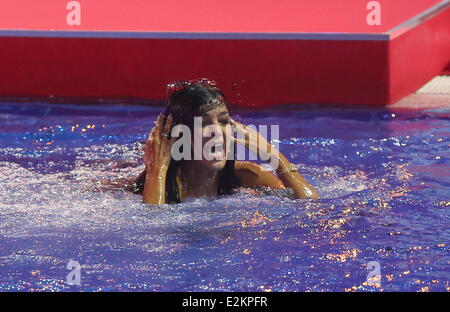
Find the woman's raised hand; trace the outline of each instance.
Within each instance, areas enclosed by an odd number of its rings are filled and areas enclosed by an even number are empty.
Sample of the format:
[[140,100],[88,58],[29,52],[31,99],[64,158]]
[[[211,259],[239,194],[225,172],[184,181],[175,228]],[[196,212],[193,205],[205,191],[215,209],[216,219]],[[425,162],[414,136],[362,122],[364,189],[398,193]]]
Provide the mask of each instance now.
[[[234,141],[247,147],[250,151],[256,155],[263,156],[261,153],[269,154],[272,156],[278,157],[279,151],[273,146],[256,130],[250,127],[240,123],[232,119],[231,120],[231,125],[235,127],[235,129],[241,138],[234,138]],[[264,158],[268,158],[266,154]]]
[[171,127],[173,119],[171,113],[166,119],[165,125],[164,123],[164,115],[160,114],[156,120],[155,125],[151,131],[148,139],[146,144],[144,156],[144,162],[147,170],[167,170],[170,163],[171,157],[171,149],[172,145],[176,138],[171,138],[170,135]]
[[262,136],[256,130],[235,121],[231,119],[231,123],[243,139],[234,139],[237,143],[245,145],[247,148],[255,154],[261,156],[261,152],[269,154],[271,158],[275,156],[277,160],[274,165],[271,160],[271,164],[277,172],[278,176],[286,187],[291,187],[294,191],[296,198],[319,198],[317,191],[301,176],[296,167],[291,164],[284,155],[283,155]]

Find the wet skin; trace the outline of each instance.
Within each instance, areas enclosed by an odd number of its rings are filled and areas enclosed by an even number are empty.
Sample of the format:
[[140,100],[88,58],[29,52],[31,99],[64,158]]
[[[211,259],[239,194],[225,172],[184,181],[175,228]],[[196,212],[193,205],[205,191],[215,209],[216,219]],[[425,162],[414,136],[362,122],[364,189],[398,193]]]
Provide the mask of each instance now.
[[[211,160],[205,159],[204,154],[201,160],[184,160],[182,164],[178,179],[178,186],[181,200],[206,196],[218,196],[218,173],[226,165],[226,145],[227,133],[226,128],[232,125],[245,139],[240,141],[230,137],[236,143],[245,145],[251,151],[259,151],[254,142],[264,145],[265,150],[271,151],[274,157],[278,157],[278,167],[274,169],[277,175],[265,170],[257,164],[245,161],[235,161],[235,173],[239,180],[242,187],[265,186],[280,189],[289,187],[294,190],[296,198],[318,198],[318,194],[310,184],[295,170],[293,171],[290,163],[281,153],[273,148],[258,132],[235,121],[231,117],[225,105],[222,105],[207,112],[202,115],[202,127],[194,127],[193,135],[199,135],[203,138],[201,143],[202,147],[212,138],[204,137],[200,131],[204,131],[206,126],[210,130],[222,134],[214,137],[212,143],[220,147],[212,150],[208,155],[217,158]],[[160,114],[146,144],[144,159],[146,171],[139,176],[137,183],[143,184],[143,202],[151,204],[166,204],[165,191],[166,177],[171,158],[171,147],[176,138],[169,137],[172,125],[172,115],[168,116],[164,125],[164,117]],[[258,140],[249,140],[253,136]]]

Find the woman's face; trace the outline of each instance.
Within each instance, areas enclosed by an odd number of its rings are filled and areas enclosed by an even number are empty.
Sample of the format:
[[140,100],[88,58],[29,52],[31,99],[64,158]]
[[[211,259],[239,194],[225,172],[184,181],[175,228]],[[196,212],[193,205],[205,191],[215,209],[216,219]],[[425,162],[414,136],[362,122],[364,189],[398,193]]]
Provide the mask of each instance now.
[[[194,136],[197,138],[201,138],[202,159],[200,160],[201,164],[212,170],[219,170],[223,169],[226,163],[226,158],[227,152],[226,147],[226,127],[230,127],[230,115],[225,105],[221,105],[216,108],[209,111],[200,116],[201,118],[201,127],[194,126]],[[192,145],[194,149],[196,148],[195,139]]]

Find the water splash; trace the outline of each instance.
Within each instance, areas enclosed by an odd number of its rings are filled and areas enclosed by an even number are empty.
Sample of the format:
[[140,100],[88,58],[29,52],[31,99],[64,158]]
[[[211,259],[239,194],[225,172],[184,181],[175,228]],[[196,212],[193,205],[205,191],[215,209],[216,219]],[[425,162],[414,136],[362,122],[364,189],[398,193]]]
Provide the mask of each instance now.
[[[0,290],[47,291],[82,290],[92,291],[111,290],[154,290],[313,291],[448,290],[450,286],[448,213],[449,159],[449,111],[396,114],[395,119],[385,112],[373,111],[332,112],[322,111],[279,113],[259,111],[253,114],[238,111],[236,119],[253,124],[280,123],[280,148],[321,193],[321,200],[293,200],[271,196],[255,196],[244,190],[232,196],[213,199],[203,198],[176,205],[151,206],[142,204],[138,196],[125,191],[122,185],[138,175],[142,169],[142,143],[156,115],[156,109],[129,107],[114,107],[101,116],[97,108],[55,107],[43,104],[23,105],[21,112],[16,105],[2,104],[0,122],[0,263],[1,267]],[[65,280],[69,258],[82,264],[81,286],[68,286]],[[382,281],[379,287],[368,285],[366,264],[373,259],[381,263]]]

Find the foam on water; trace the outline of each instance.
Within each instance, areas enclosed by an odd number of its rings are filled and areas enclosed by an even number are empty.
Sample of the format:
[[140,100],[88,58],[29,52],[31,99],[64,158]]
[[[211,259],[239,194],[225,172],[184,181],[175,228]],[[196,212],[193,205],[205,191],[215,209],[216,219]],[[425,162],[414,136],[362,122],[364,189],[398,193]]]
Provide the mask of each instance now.
[[[366,290],[450,290],[449,211],[449,110],[396,113],[375,110],[357,111],[236,111],[236,119],[249,124],[280,124],[280,150],[300,167],[303,174],[321,192],[321,200],[294,200],[272,196],[256,196],[245,189],[230,197],[203,198],[176,205],[151,206],[142,204],[139,196],[125,191],[122,186],[142,171],[142,145],[159,109],[129,106],[91,107],[57,106],[37,103],[19,104],[2,103],[0,109],[0,290],[32,290],[43,291],[78,290],[152,290],[174,291],[191,290],[281,291]],[[71,258],[82,265],[82,286],[66,285],[67,264]],[[368,261],[381,262],[382,285],[371,285],[366,281]]]

